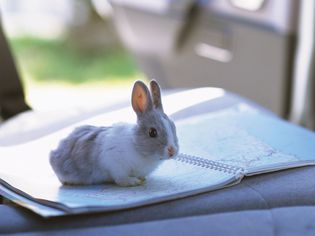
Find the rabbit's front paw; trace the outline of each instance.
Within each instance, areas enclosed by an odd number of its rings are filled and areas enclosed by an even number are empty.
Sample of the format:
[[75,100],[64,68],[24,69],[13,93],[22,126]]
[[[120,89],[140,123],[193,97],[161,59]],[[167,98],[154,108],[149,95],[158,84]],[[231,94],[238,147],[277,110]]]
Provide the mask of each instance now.
[[139,181],[145,182],[146,180],[147,179],[143,176],[139,176],[141,177],[137,177],[141,180]]
[[116,180],[115,179],[116,184],[120,186],[127,187],[138,186],[142,184],[143,184],[144,180],[142,179],[140,179],[136,177],[125,177],[127,178]]

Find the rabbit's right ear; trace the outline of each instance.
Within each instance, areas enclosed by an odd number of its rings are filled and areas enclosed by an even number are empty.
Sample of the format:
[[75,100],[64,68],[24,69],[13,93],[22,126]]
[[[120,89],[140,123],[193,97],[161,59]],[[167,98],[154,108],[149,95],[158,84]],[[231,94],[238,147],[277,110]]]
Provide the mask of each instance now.
[[154,107],[157,109],[161,109],[159,110],[163,111],[163,108],[161,98],[161,90],[159,85],[156,80],[151,80],[150,83],[150,87],[153,100]]
[[151,110],[153,106],[149,91],[146,85],[141,81],[136,81],[134,85],[132,93],[132,97],[131,102],[132,100],[132,106],[137,115],[142,114],[149,110]]

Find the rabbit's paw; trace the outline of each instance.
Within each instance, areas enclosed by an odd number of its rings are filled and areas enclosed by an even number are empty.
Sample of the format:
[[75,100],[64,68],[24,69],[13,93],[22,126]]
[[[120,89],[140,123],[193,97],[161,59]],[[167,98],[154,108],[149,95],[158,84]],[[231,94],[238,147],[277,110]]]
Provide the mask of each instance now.
[[116,184],[120,186],[127,187],[138,186],[142,184],[143,184],[144,180],[140,179],[136,177],[125,177],[127,178],[116,180],[115,179]]
[[137,178],[143,183],[147,180],[146,179],[144,176],[141,176]]

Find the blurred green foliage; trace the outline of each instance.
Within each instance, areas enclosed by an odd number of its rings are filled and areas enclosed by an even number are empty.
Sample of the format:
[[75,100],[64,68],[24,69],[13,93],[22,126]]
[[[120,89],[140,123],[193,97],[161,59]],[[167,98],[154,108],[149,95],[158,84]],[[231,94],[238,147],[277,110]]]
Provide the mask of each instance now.
[[100,48],[96,50],[79,49],[66,40],[46,40],[34,38],[14,38],[10,40],[10,44],[20,69],[22,73],[26,73],[37,82],[66,82],[74,84],[85,82],[97,82],[105,80],[130,80],[140,73],[132,58],[127,52],[120,48],[109,49],[107,48]]

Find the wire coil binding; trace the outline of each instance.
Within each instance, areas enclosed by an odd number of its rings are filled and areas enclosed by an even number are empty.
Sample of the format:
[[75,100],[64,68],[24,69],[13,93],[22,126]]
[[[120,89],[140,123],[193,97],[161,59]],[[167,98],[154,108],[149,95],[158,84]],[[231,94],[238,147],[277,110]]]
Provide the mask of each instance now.
[[244,169],[240,167],[221,163],[196,156],[181,153],[176,157],[174,159],[181,162],[198,166],[215,170],[220,171],[231,174],[239,174],[244,172]]

